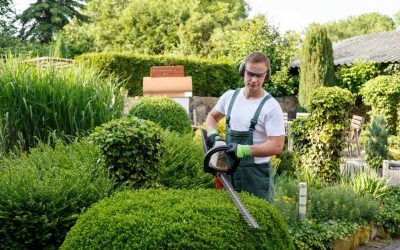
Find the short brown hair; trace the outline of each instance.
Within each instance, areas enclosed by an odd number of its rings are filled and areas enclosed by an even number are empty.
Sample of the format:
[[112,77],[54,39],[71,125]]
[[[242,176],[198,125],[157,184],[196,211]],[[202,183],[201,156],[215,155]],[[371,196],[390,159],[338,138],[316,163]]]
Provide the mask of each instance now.
[[247,55],[244,61],[246,63],[250,62],[252,63],[256,63],[263,62],[266,64],[267,68],[267,73],[266,78],[269,79],[271,75],[270,63],[270,59],[264,54],[260,52],[256,51],[257,52],[252,52],[251,54]]

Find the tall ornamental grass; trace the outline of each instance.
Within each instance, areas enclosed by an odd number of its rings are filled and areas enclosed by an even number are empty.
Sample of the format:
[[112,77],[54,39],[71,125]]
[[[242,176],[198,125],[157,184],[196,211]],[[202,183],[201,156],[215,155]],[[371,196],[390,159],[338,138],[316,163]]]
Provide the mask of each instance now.
[[18,145],[25,149],[36,145],[38,141],[47,140],[49,133],[65,136],[76,136],[114,118],[120,117],[122,113],[123,99],[118,87],[117,82],[111,79],[105,79],[97,72],[91,69],[78,66],[58,69],[54,67],[45,68],[21,62],[19,59],[8,58],[5,62],[0,64],[0,152],[8,151]]

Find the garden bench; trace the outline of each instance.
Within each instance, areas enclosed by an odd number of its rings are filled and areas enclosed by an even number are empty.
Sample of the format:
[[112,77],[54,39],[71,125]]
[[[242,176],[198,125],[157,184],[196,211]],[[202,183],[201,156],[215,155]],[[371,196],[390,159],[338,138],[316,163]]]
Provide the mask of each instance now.
[[359,158],[361,154],[360,151],[360,146],[359,139],[364,123],[364,118],[360,116],[354,115],[353,115],[350,121],[350,128],[347,134],[346,141],[349,154],[350,158],[352,155],[352,145],[356,146],[357,157]]

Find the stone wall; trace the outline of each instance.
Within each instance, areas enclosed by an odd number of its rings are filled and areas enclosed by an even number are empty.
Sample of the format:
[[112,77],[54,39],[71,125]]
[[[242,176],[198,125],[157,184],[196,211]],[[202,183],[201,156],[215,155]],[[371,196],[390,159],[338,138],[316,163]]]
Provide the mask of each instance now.
[[[189,98],[189,102],[190,118],[192,119],[193,123],[197,125],[202,124],[205,122],[207,115],[215,105],[219,99],[216,97],[201,97],[195,96]],[[284,112],[288,113],[289,120],[295,118],[296,112],[299,106],[298,101],[296,97],[278,97],[274,99],[276,99],[279,103],[283,111]],[[194,122],[194,110],[196,110],[196,122]]]

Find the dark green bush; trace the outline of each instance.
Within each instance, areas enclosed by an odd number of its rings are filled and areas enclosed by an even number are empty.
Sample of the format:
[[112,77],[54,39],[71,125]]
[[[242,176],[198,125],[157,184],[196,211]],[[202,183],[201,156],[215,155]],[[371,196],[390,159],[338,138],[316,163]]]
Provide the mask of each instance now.
[[400,122],[399,114],[400,106],[400,76],[379,76],[375,78],[370,80],[363,84],[360,92],[363,98],[364,103],[371,106],[370,116],[379,115],[383,115],[387,123],[387,128],[390,135],[395,135],[399,132]]
[[154,122],[158,124],[161,128],[168,129],[184,134],[185,133],[192,133],[191,121],[188,114],[184,108],[179,104],[172,99],[168,97],[143,97],[140,101],[133,106],[130,111],[129,114],[137,117],[143,119],[149,120]]
[[113,120],[98,127],[95,130],[90,136],[91,140],[100,147],[102,154],[102,158],[110,171],[110,173],[117,181],[119,185],[124,184],[130,187],[138,188],[151,186],[157,183],[160,175],[161,168],[160,166],[161,154],[163,150],[162,143],[162,129],[156,124],[150,121],[140,119],[136,117],[124,117],[124,118]]
[[211,174],[203,172],[203,160],[205,155],[201,146],[194,142],[191,134],[184,134],[184,135],[169,131],[164,131],[164,151],[162,157],[161,163],[160,163],[162,170],[160,182],[165,186],[171,188],[190,188],[213,187],[213,177]]
[[293,120],[291,135],[293,139],[294,149],[296,153],[296,169],[308,169],[314,177],[319,177],[325,180],[333,180],[337,179],[339,171],[339,161],[345,145],[346,132],[349,127],[349,120],[354,103],[354,96],[347,90],[336,87],[321,87],[313,91],[310,107],[310,116],[305,118],[301,118]]
[[388,159],[389,153],[387,148],[388,144],[388,133],[386,127],[386,122],[383,116],[373,116],[370,123],[367,125],[366,129],[362,132],[361,136],[361,140],[362,148],[364,149],[365,153],[363,157],[366,162],[370,167],[375,169],[382,168],[383,160]]
[[183,65],[185,68],[185,76],[192,76],[193,88],[193,95],[198,96],[219,96],[229,89],[233,89],[242,84],[241,78],[238,73],[236,65],[229,61],[179,57],[163,56],[139,55],[128,53],[123,53],[110,52],[106,53],[93,53],[80,55],[76,58],[77,62],[83,62],[101,70],[107,74],[113,74],[119,78],[127,81],[126,86],[129,91],[130,95],[140,95],[142,92],[142,87],[143,77],[150,76],[150,67],[155,66],[168,66]]
[[95,146],[86,142],[72,143],[67,146],[60,143],[56,144],[54,149],[49,146],[40,144],[38,148],[32,149],[29,155],[22,153],[17,157],[9,157],[1,159],[0,178],[0,244],[2,249],[56,249],[60,246],[69,230],[75,223],[79,214],[93,203],[109,195],[113,188],[114,182],[109,179],[106,168],[98,165],[96,161],[100,152]]
[[260,226],[260,230],[253,230],[249,228],[234,206],[226,192],[214,190],[146,190],[142,189],[119,193],[111,198],[106,199],[91,207],[78,221],[68,234],[61,249],[88,249],[92,248],[105,249],[263,249],[293,249],[293,244],[286,225],[277,211],[265,201],[244,193],[239,195]]
[[289,175],[294,176],[296,170],[295,167],[294,158],[294,154],[293,152],[285,151],[278,156],[279,162],[279,163],[277,167],[277,174],[280,175],[285,174]]

